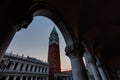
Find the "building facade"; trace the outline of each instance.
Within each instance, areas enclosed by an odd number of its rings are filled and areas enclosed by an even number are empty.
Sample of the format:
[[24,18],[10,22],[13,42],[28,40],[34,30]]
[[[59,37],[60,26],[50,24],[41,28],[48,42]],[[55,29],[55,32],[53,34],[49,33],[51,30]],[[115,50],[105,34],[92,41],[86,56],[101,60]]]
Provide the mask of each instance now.
[[56,73],[54,74],[55,80],[73,80],[72,73],[72,71],[70,69],[69,71],[65,71],[58,73]]
[[0,78],[1,78],[0,80],[48,80],[48,76],[49,72],[47,71],[49,71],[49,67],[48,63],[46,63],[42,61],[35,58],[30,57],[28,56],[26,57],[17,55],[10,53],[6,53],[3,57],[2,62],[0,63],[2,63],[0,71]]

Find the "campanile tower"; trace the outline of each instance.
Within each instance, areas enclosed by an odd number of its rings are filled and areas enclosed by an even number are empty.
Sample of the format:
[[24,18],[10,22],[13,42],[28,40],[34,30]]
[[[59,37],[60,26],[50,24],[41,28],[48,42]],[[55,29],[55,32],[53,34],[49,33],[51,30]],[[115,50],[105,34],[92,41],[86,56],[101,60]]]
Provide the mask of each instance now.
[[59,39],[58,34],[55,28],[55,26],[50,34],[49,41],[49,45],[48,56],[49,70],[49,80],[54,80],[54,73],[56,73],[61,72],[61,68],[59,67],[61,67],[60,60],[60,56],[59,43]]

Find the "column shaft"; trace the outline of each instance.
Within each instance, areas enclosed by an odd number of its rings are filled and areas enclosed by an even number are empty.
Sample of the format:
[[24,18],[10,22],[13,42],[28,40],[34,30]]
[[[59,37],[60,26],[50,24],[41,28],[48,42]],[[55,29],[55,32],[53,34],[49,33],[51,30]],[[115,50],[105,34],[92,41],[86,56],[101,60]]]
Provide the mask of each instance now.
[[33,80],[33,78],[32,76],[30,80]]
[[16,80],[17,76],[14,76],[13,80]]
[[100,76],[99,75],[98,71],[96,67],[92,62],[90,65],[90,68],[92,72],[95,79],[96,80],[101,80]]
[[26,80],[28,80],[28,77],[26,77]]
[[107,78],[104,71],[103,70],[102,66],[97,56],[96,55],[96,60],[97,60],[96,64],[99,72],[102,79],[103,80],[107,80]]
[[49,68],[47,66],[47,74],[49,74]]
[[46,68],[46,67],[44,67],[44,69],[43,73],[47,73],[45,72]]
[[49,79],[47,75],[46,78],[46,80],[48,80]]
[[99,74],[98,70],[96,66],[96,60],[94,55],[91,55],[87,48],[85,46],[85,50],[84,57],[86,61],[86,63],[90,69],[93,75],[95,80],[101,80],[101,78]]
[[9,80],[10,76],[7,76],[5,80]]
[[99,72],[102,78],[102,80],[107,80],[107,78],[102,68],[103,67],[98,67]]
[[37,80],[37,76],[36,75],[35,80]]
[[40,69],[40,73],[42,73],[42,69],[43,67],[41,65]]
[[27,64],[25,62],[22,70],[23,71],[25,71]]
[[23,76],[22,77],[21,75],[20,80],[23,80]]
[[82,57],[83,51],[81,50],[82,51],[78,50],[80,48],[74,48],[74,46],[68,46],[67,48],[66,46],[65,52],[66,50],[66,55],[70,58],[72,70],[73,78],[73,80],[88,80],[87,74],[85,68]]
[[36,72],[40,72],[37,70],[39,70],[39,66],[37,66],[37,68]]
[[35,72],[35,65],[33,65],[32,71]]
[[11,66],[10,70],[13,70],[15,66],[16,62],[14,61],[12,66]]
[[30,63],[27,71],[30,71],[31,67],[31,65]]
[[84,78],[85,74],[84,76],[85,73],[84,72],[85,70],[84,65],[81,58],[73,58],[75,59],[71,59],[71,63],[73,76],[73,80],[86,80],[85,76]]
[[21,65],[20,61],[17,66],[16,70],[20,70]]
[[86,48],[86,52],[84,54],[85,59],[87,64],[88,64],[88,66],[90,69],[93,75],[95,80],[101,80],[100,76],[95,63],[96,63],[94,56],[91,55],[87,49]]

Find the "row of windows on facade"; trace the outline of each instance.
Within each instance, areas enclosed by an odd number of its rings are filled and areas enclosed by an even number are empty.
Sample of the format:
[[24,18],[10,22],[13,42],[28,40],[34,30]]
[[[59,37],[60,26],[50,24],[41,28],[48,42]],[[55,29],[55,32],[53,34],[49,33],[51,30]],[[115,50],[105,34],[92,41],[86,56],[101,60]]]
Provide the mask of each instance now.
[[6,69],[18,70],[23,71],[31,71],[44,73],[48,73],[48,67],[35,65],[33,64],[34,65],[30,64],[23,63],[17,62],[12,62],[14,61],[7,63],[9,64],[6,64],[6,60],[2,60],[1,64],[2,62],[2,66],[0,68],[1,69],[5,68]]
[[48,80],[48,76],[38,76],[40,77],[34,76],[2,76],[0,80]]

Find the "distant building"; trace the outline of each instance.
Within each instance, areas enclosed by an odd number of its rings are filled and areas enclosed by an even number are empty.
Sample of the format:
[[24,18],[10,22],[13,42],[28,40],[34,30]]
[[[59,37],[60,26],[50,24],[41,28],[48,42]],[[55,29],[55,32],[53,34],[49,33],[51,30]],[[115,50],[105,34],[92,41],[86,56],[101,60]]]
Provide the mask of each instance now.
[[69,71],[64,71],[60,73],[56,73],[54,74],[55,80],[73,80],[72,75],[72,71],[71,70]]
[[49,41],[48,59],[49,67],[49,80],[72,80],[72,72],[70,71],[61,72],[61,68],[60,55],[59,43],[59,39],[58,34],[55,28],[55,26],[50,34]]
[[3,56],[2,63],[0,71],[0,78],[1,78],[0,80],[48,80],[48,75],[49,67],[48,63],[46,63],[40,60],[38,60],[35,58],[30,57],[28,56],[26,57],[13,54],[9,53],[7,53]]

